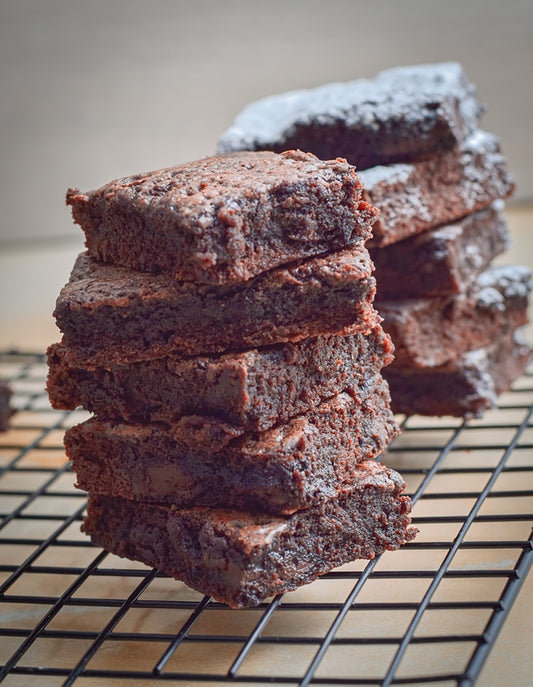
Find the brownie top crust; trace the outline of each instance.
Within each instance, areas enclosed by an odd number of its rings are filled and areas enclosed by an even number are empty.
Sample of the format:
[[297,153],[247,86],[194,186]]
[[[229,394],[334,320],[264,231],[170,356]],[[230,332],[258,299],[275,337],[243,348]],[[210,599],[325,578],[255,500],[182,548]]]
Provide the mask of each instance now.
[[220,138],[218,148],[220,152],[239,150],[284,150],[295,147],[310,151],[320,157],[341,155],[360,169],[403,160],[411,160],[453,147],[463,141],[478,125],[483,109],[476,98],[474,86],[467,79],[460,64],[451,62],[390,69],[379,73],[374,79],[359,79],[352,82],[327,84],[314,89],[294,91],[268,97],[250,104],[238,115],[233,124]]
[[167,273],[180,280],[217,284],[243,282],[262,272],[288,262],[341,249],[368,237],[377,211],[361,199],[362,185],[352,166],[340,159],[325,161],[299,151],[288,151],[280,155],[269,152],[245,152],[209,158],[164,169],[115,180],[98,189],[85,193],[71,188],[67,194],[67,204],[71,206],[74,219],[84,230],[88,252],[97,260],[142,271]]

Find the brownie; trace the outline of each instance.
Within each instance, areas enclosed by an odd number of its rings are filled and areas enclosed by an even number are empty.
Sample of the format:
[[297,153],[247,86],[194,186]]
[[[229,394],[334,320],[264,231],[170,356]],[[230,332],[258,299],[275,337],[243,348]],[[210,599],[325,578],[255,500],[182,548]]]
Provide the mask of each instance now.
[[480,417],[486,410],[495,406],[499,394],[508,390],[513,382],[524,372],[530,356],[530,347],[525,343],[521,331],[517,331],[498,338],[488,346],[465,353],[453,361],[437,367],[413,369],[389,368],[383,372],[390,385],[393,411],[397,413],[442,416],[448,415],[460,417],[467,416]]
[[514,189],[514,182],[501,151],[498,138],[479,129],[468,138],[462,147],[447,151],[423,161],[376,167],[360,173],[365,189],[363,196],[379,208],[379,216],[373,227],[373,237],[368,245],[386,246],[429,229],[455,221],[490,204],[495,200],[509,197]]
[[218,151],[251,150],[268,150],[281,151],[294,148],[310,151],[323,160],[341,156],[360,169],[430,156],[457,146],[477,128],[483,108],[476,99],[475,90],[458,63],[443,63],[395,68],[381,72],[373,79],[360,79],[352,82],[328,84],[314,89],[294,91],[265,98],[249,105],[238,115],[233,124],[221,137],[218,144]]
[[352,478],[358,463],[378,456],[399,432],[390,408],[390,397],[387,384],[381,377],[376,377],[365,399],[359,402],[344,391],[306,413],[263,432],[239,434],[234,427],[213,419],[199,416],[186,416],[170,426],[156,423],[130,424],[108,422],[91,419],[68,430],[65,435],[65,445],[77,476],[78,486],[87,491],[120,496],[139,501],[167,502],[182,507],[197,505],[230,507],[284,513],[307,507],[332,496]]
[[377,323],[367,331],[358,331],[357,326],[345,329],[337,335],[322,335],[297,342],[217,356],[201,356],[189,358],[174,355],[154,360],[105,366],[89,369],[69,365],[63,344],[53,344],[48,351],[49,370],[47,388],[52,405],[56,409],[72,409],[81,406],[94,413],[101,419],[130,422],[176,422],[182,415],[193,414],[215,417],[249,431],[263,430],[308,410],[327,398],[347,389],[358,399],[367,392],[367,386],[383,366],[392,362],[392,342]]
[[362,246],[323,257],[310,259],[294,265],[278,268],[239,285],[213,286],[177,281],[167,275],[155,275],[99,263],[84,253],[78,258],[69,281],[59,294],[54,315],[63,334],[68,359],[71,364],[85,367],[159,358],[174,352],[186,355],[198,355],[240,350],[337,332],[354,323],[362,331],[367,331],[376,323],[376,315],[371,305],[375,294],[375,279],[371,276],[372,266],[367,250]]
[[440,296],[465,292],[482,271],[488,268],[493,259],[508,247],[510,236],[503,213],[503,201],[498,200],[489,206],[446,226],[427,231],[389,246],[372,248],[370,252],[375,266],[374,274],[377,284],[377,298],[381,300]]
[[88,515],[82,527],[95,544],[117,555],[142,562],[184,582],[195,589],[233,607],[248,607],[257,605],[266,598],[310,582],[333,568],[358,558],[371,559],[385,551],[396,549],[415,536],[416,530],[410,527],[410,500],[403,494],[404,484],[399,474],[369,460],[360,466],[351,483],[329,500],[290,515],[273,515],[228,509],[197,507],[185,509],[151,503],[140,503],[117,497],[89,494]]
[[96,259],[138,270],[169,274],[176,279],[212,284],[222,284],[242,282],[279,265],[343,248],[368,237],[377,211],[361,199],[361,183],[352,166],[339,159],[325,162],[301,151],[289,151],[280,155],[269,152],[245,152],[205,159],[157,171],[116,180],[96,190],[85,193],[70,189],[67,194],[67,204],[71,205],[74,219],[83,228],[89,253]]
[[10,407],[10,401],[12,394],[12,390],[6,381],[0,378],[0,431],[7,431],[9,424],[9,419],[13,411]]
[[451,361],[467,351],[481,348],[528,321],[528,295],[531,288],[531,274],[529,268],[516,266],[490,267],[479,276],[470,292],[449,297],[380,302],[376,307],[383,318],[383,327],[391,335],[395,348],[395,357],[392,367],[434,367]]

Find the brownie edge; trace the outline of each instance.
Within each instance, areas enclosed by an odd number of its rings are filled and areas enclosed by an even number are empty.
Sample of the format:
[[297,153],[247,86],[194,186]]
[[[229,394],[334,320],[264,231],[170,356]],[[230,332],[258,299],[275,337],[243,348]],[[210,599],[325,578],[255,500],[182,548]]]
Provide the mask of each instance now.
[[351,487],[317,507],[299,511],[289,516],[277,516],[226,509],[195,508],[181,509],[154,504],[139,504],[120,498],[89,494],[88,516],[82,527],[94,543],[115,554],[153,566],[197,590],[235,608],[255,606],[268,597],[308,583],[335,567],[358,558],[371,559],[386,550],[395,550],[415,536],[416,531],[410,528],[410,499],[403,494],[404,483],[397,473],[371,461],[363,464]]

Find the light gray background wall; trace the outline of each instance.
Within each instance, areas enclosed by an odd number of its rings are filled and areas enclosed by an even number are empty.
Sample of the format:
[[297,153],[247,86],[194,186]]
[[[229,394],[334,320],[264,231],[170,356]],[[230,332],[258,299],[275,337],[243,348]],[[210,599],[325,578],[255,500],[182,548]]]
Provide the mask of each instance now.
[[533,102],[531,83],[533,0],[324,0],[272,0],[263,3],[241,0],[141,0],[2,0],[0,7],[0,134],[1,138],[0,197],[0,246],[72,235],[75,230],[63,202],[66,187],[94,188],[117,176],[152,169],[212,154],[218,137],[245,103],[267,94],[375,74],[378,70],[396,65],[445,60],[460,60],[488,108],[483,127],[498,134],[519,182],[518,199],[533,199],[531,115]]

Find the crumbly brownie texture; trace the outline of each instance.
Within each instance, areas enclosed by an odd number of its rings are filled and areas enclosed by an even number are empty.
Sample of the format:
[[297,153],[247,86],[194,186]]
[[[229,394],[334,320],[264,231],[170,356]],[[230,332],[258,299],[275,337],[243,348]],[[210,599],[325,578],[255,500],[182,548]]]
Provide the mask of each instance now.
[[368,245],[386,246],[424,231],[455,221],[500,199],[510,196],[514,189],[514,182],[500,149],[499,141],[494,135],[478,130],[460,147],[421,162],[376,167],[360,173],[365,188],[363,196],[379,209],[379,216],[373,227],[373,236]]
[[199,507],[180,509],[170,506],[137,503],[117,497],[89,494],[88,514],[83,527],[94,543],[117,555],[140,561],[184,582],[197,590],[233,607],[248,607],[257,605],[266,598],[310,582],[335,567],[358,558],[371,559],[386,550],[395,550],[415,536],[416,530],[410,528],[410,500],[403,494],[404,484],[399,474],[369,460],[361,465],[351,484],[334,497],[314,507],[286,516]]
[[9,419],[12,413],[10,406],[10,400],[12,393],[10,386],[2,379],[0,379],[0,431],[7,431],[9,423]]
[[240,350],[283,342],[295,341],[325,333],[335,333],[355,323],[360,331],[368,331],[376,322],[376,314],[371,305],[375,294],[375,281],[371,275],[372,265],[366,248],[360,247],[273,270],[243,284],[227,286],[198,285],[190,282],[179,282],[166,275],[154,275],[96,262],[84,253],[76,261],[70,280],[60,293],[54,314],[59,328],[64,334],[64,341],[69,362],[83,367],[114,364],[161,357],[174,352],[186,355],[198,355]]
[[264,432],[239,434],[233,427],[208,418],[189,416],[170,426],[157,424],[118,424],[92,419],[66,431],[65,445],[77,476],[79,487],[87,491],[121,496],[138,501],[166,502],[185,507],[196,505],[232,507],[273,512],[289,513],[331,497],[352,479],[358,463],[378,456],[399,432],[390,408],[390,396],[386,382],[380,377],[373,379],[373,389],[361,403],[343,392],[310,411]]
[[376,304],[383,319],[383,327],[390,335],[396,348],[392,367],[435,367],[453,360],[465,352],[487,346],[494,340],[528,322],[528,295],[531,288],[531,273],[527,267],[491,267],[479,276],[471,292],[451,297],[387,301]]
[[509,335],[502,337],[489,346],[466,353],[451,363],[436,368],[402,369],[389,368],[383,372],[390,385],[393,412],[409,415],[443,416],[447,415],[459,417],[468,416],[479,417],[487,410],[495,406],[499,394],[508,390],[513,382],[524,372],[530,356],[530,347],[525,343],[521,332],[517,331]]
[[377,300],[429,297],[465,292],[482,271],[488,268],[493,259],[509,246],[509,232],[502,211],[504,201],[495,201],[491,206],[470,214],[453,224],[423,233],[386,247],[371,249],[370,253],[375,266],[374,275],[377,281]]
[[353,167],[339,159],[325,162],[301,151],[289,151],[280,155],[268,152],[246,152],[212,158],[113,181],[97,190],[86,193],[70,189],[67,195],[67,204],[71,205],[74,219],[83,228],[89,253],[98,260],[143,271],[164,272],[177,279],[213,284],[240,283],[260,273],[285,263],[347,247],[357,241],[368,239],[376,210],[361,200],[361,185]]
[[457,63],[442,63],[391,69],[380,73],[372,80],[361,79],[353,82],[328,84],[314,89],[290,92],[262,99],[246,107],[220,139],[218,145],[218,151],[247,150],[269,150],[280,151],[296,148],[312,152],[320,158],[344,157],[359,169],[402,161],[409,161],[455,147],[477,128],[483,109],[475,96],[475,90]]
[[347,389],[358,400],[368,393],[368,385],[383,366],[392,362],[392,342],[378,323],[365,333],[352,327],[342,331],[339,335],[325,335],[291,343],[218,356],[185,358],[175,355],[156,360],[86,369],[69,365],[63,344],[54,344],[48,351],[49,370],[47,388],[53,408],[72,409],[81,406],[94,413],[101,419],[129,422],[176,422],[182,415],[193,414],[214,417],[233,424],[247,431],[263,430],[307,411],[329,397]]

